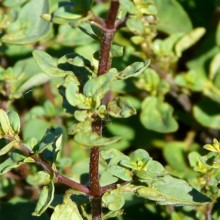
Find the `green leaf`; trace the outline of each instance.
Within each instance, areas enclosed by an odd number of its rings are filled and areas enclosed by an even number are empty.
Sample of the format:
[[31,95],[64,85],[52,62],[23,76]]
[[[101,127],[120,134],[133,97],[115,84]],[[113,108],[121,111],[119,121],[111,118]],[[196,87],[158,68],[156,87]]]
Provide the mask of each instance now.
[[90,147],[94,146],[99,147],[115,143],[122,138],[120,137],[116,137],[108,138],[100,136],[97,134],[93,132],[79,132],[74,136],[74,140],[78,143],[84,146]]
[[35,151],[38,153],[42,153],[43,158],[52,162],[55,162],[60,151],[62,146],[62,139],[63,133],[62,129],[58,127],[59,128],[53,128],[47,129],[47,130],[44,136],[40,142],[35,148]]
[[117,78],[120,79],[126,79],[132,77],[136,77],[143,73],[149,65],[150,64],[150,60],[148,60],[144,62],[136,62],[126,67],[125,69],[118,73]]
[[9,118],[6,112],[2,109],[0,109],[0,126],[2,130],[3,134],[0,134],[4,136],[5,135],[9,135],[13,136],[14,134],[14,132],[10,124]]
[[168,34],[173,34],[175,33],[182,32],[186,33],[192,30],[192,24],[189,17],[186,13],[181,5],[175,0],[155,0],[156,5],[158,12],[158,16],[160,21],[158,25],[157,24],[157,29],[164,32]]
[[127,101],[126,97],[116,97],[115,99],[108,104],[107,109],[108,114],[112,116],[112,117],[119,118],[127,118],[131,116],[136,114],[136,111],[134,107],[130,105],[131,104]]
[[3,36],[2,40],[6,43],[19,44],[26,44],[30,43],[35,42],[46,36],[49,31],[50,31],[51,23],[41,18],[41,15],[49,12],[49,4],[48,0],[42,0],[34,1],[36,0],[32,0],[27,3],[24,6],[21,10],[16,21],[11,25],[9,30],[7,34]]
[[117,165],[113,165],[111,166],[107,169],[112,175],[117,177],[125,181],[131,181],[132,179],[132,175],[131,171],[123,167]]
[[91,97],[99,102],[110,88],[112,82],[116,74],[115,70],[113,71],[111,71],[100,76],[87,81],[83,88],[83,92],[85,96],[90,97]]
[[[190,186],[186,181],[179,179],[173,177],[168,175],[163,176],[160,180],[152,182],[152,185],[149,187],[141,187],[137,190],[137,194],[140,196],[150,200],[156,201],[158,204],[163,205],[196,205],[210,201],[210,199]],[[180,189],[181,186],[181,191]]]
[[13,160],[12,158],[9,158],[7,159],[3,162],[0,164],[0,175],[2,175],[6,173],[12,169],[17,167],[21,165],[22,163],[23,162],[18,162]]
[[17,133],[21,132],[20,131],[20,119],[18,114],[14,111],[10,111],[9,113],[8,111],[8,116],[10,123],[11,126],[14,132],[15,131]]
[[77,0],[71,0],[73,8],[73,13],[77,14],[81,14],[85,15],[87,13],[91,6],[92,2],[92,0],[83,0],[85,1]]
[[49,179],[51,179],[49,174],[43,171],[41,171],[37,172],[38,173],[32,175],[28,175],[27,179],[25,180],[29,183],[27,184],[30,184],[34,186],[45,185],[49,184],[51,180]]
[[204,35],[206,30],[202,27],[200,27],[193,30],[184,36],[179,40],[175,46],[175,51],[177,56],[180,57],[182,56],[183,51],[184,51],[189,48],[193,45],[199,40],[200,40],[203,35]]
[[67,75],[68,73],[72,74],[72,72],[68,71],[64,71],[61,69],[57,67],[57,61],[50,56],[50,55],[43,51],[38,50],[34,50],[36,51],[33,51],[33,56],[35,60],[43,72],[50,76],[57,77],[63,77]]
[[1,156],[7,153],[16,145],[17,141],[15,140],[13,141],[12,141],[2,148],[0,150],[0,156]]
[[80,109],[89,109],[91,108],[92,100],[87,97],[86,97],[82,94],[79,93],[79,89],[77,85],[73,82],[70,82],[66,88],[65,94],[66,96],[66,98],[70,105],[71,105]]
[[167,133],[176,131],[178,127],[178,125],[172,114],[174,112],[173,111],[172,107],[168,104],[163,102],[159,99],[155,97],[148,97],[143,101],[142,106],[142,110],[140,116],[141,123],[148,129],[151,130],[163,133]]
[[64,199],[62,204],[56,206],[53,213],[51,217],[51,220],[83,220],[83,219],[80,214],[77,206],[75,202],[72,201],[71,196],[72,192],[70,190],[65,193]]
[[132,14],[134,14],[138,13],[138,11],[134,4],[131,0],[120,0],[120,3],[121,7],[122,7],[128,12]]
[[216,38],[216,43],[218,46],[219,48],[220,46],[220,20],[217,27]]
[[195,104],[197,105],[193,106],[193,114],[196,120],[201,124],[206,127],[217,129],[220,129],[220,107],[219,103],[213,101],[209,99],[205,99]]
[[31,214],[35,216],[40,216],[49,206],[53,200],[54,196],[54,184],[52,180],[47,186],[44,186],[40,194],[40,196],[36,207],[34,212]]
[[124,47],[123,47],[119,45],[113,44],[111,48],[111,56],[114,57],[119,57],[123,56],[124,52]]
[[145,32],[145,26],[143,22],[140,18],[134,17],[129,17],[127,21],[126,20],[126,24],[129,30],[137,35],[143,35]]
[[102,198],[103,204],[104,202],[104,206],[108,208],[108,209],[113,211],[120,210],[123,206],[125,202],[124,198],[121,192],[120,193],[120,189],[116,189],[105,193]]

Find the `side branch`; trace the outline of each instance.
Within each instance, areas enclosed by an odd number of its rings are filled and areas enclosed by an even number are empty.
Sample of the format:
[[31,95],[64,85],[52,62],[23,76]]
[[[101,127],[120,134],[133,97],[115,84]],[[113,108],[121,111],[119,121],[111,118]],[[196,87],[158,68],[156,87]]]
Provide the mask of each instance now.
[[[35,154],[21,142],[19,142],[19,149],[25,156],[30,157],[38,164],[48,173],[51,175],[55,174],[54,182],[61,183],[68,186],[72,188],[80,191],[86,193],[84,194],[89,194],[90,191],[88,187],[82,184],[80,184],[64,176],[58,171],[54,171],[50,164],[46,161],[41,158],[40,156]],[[10,138],[10,141],[13,141],[14,139],[15,138]]]

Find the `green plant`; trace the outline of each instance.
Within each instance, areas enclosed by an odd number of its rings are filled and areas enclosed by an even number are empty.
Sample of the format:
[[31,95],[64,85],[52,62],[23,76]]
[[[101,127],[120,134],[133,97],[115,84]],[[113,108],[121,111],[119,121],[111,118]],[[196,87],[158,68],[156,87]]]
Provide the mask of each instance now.
[[[0,196],[7,200],[5,211],[9,205],[27,203],[33,207],[26,194],[27,183],[32,186],[29,191],[33,200],[37,202],[33,215],[41,219],[90,219],[98,220],[111,218],[124,219],[123,210],[130,206],[144,205],[146,212],[172,219],[191,219],[195,216],[199,219],[217,219],[218,215],[214,207],[218,202],[219,143],[215,139],[213,145],[205,145],[205,148],[214,152],[203,156],[198,153],[199,147],[195,140],[196,134],[203,130],[206,138],[213,139],[214,131],[203,127],[219,130],[219,100],[220,92],[218,83],[219,69],[219,26],[216,32],[216,43],[212,50],[193,60],[187,61],[187,69],[183,72],[180,65],[186,51],[197,43],[204,35],[207,27],[192,28],[192,23],[178,1],[148,0],[120,0],[102,1],[82,0],[61,1],[46,0],[16,1],[6,0],[1,3],[1,59],[0,92],[1,98],[0,123],[0,154],[1,158],[0,171]],[[167,164],[159,160],[154,160],[145,149],[145,145],[161,148]],[[211,59],[210,74],[206,74],[205,63]],[[185,140],[179,141],[178,137],[183,130]],[[20,188],[22,196],[11,189]],[[179,12],[176,20],[171,16],[175,12]],[[151,201],[166,207],[155,207]],[[189,154],[189,166],[186,160],[185,153]],[[190,1],[179,1],[185,6]],[[6,197],[12,192],[14,198]],[[200,93],[201,99],[197,98],[196,93]],[[128,150],[127,156],[122,150]],[[196,94],[192,99],[189,94]],[[17,187],[25,181],[22,187]],[[199,100],[194,104],[193,99]],[[169,142],[169,138],[175,141]]]

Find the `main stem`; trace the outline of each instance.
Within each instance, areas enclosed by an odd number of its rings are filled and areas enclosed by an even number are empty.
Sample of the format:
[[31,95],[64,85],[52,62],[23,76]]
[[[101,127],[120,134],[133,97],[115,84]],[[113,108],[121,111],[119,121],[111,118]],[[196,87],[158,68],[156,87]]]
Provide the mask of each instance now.
[[[119,7],[119,1],[117,0],[111,0],[110,8],[108,13],[107,18],[104,24],[104,28],[102,25],[103,37],[101,44],[99,64],[98,71],[98,76],[107,73],[111,66],[110,52],[113,39],[116,30],[115,25],[115,23]],[[96,147],[92,147],[90,153],[90,169],[89,173],[90,183],[90,191],[92,207],[92,219],[95,220],[101,220],[102,218],[102,210],[101,199],[102,193],[99,181],[99,166],[100,148]],[[93,125],[93,129],[97,134],[102,135],[102,123],[100,120],[96,120]],[[103,99],[103,103],[107,104],[108,103],[104,100]]]

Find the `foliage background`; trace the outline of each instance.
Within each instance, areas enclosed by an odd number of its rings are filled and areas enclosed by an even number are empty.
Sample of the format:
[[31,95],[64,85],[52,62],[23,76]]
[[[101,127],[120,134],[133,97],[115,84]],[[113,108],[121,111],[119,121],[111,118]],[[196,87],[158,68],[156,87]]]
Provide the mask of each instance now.
[[[199,152],[202,156],[208,152],[201,147],[207,143],[211,143],[213,138],[219,138],[220,120],[220,22],[220,2],[216,0],[203,1],[195,0],[154,0],[159,13],[153,19],[152,23],[142,32],[142,25],[127,24],[127,28],[123,28],[115,35],[115,44],[124,46],[124,52],[123,57],[114,57],[112,66],[122,69],[133,62],[151,59],[151,78],[140,77],[136,79],[129,79],[123,84],[114,85],[114,92],[128,97],[137,110],[137,114],[128,119],[110,120],[104,130],[106,135],[122,135],[123,140],[112,146],[128,154],[138,148],[146,149],[153,158],[161,162],[171,174],[187,180],[192,184],[209,195],[214,195],[201,182],[200,175],[191,166],[188,156],[191,152]],[[34,13],[43,13],[39,10],[54,11],[59,0],[50,0],[50,6],[43,5],[39,6],[37,1],[15,0],[0,1],[0,30],[1,35],[0,58],[0,107],[6,109],[13,109],[18,112],[22,120],[22,136],[24,141],[28,143],[33,136],[39,141],[49,126],[61,126],[66,131],[62,156],[59,162],[59,169],[66,175],[86,183],[88,179],[86,175],[80,176],[88,171],[88,150],[78,145],[67,133],[66,129],[71,122],[71,117],[62,110],[62,99],[58,92],[57,88],[62,79],[44,76],[32,57],[32,50],[37,49],[46,50],[51,56],[59,58],[65,54],[74,51],[95,62],[93,55],[99,48],[99,43],[77,28],[72,28],[64,22],[58,21],[53,24],[45,21],[41,24],[30,25],[27,21],[34,21]],[[2,219],[38,219],[30,216],[34,209],[34,205],[39,195],[40,187],[36,185],[35,173],[38,167],[23,165],[22,166],[0,177],[0,215]],[[141,219],[151,218],[158,219],[190,219],[201,218],[202,208],[160,206],[134,198],[128,198],[123,217],[117,218],[127,220],[136,218]],[[162,124],[157,125],[158,112],[156,112],[159,107],[169,110],[161,110],[159,117],[167,113],[167,121],[172,123],[161,128]],[[98,3],[91,9],[104,18],[107,5]],[[212,213],[213,219],[218,219],[218,206],[219,201],[217,192]],[[32,2],[31,8],[36,8],[35,12],[28,8],[21,13],[22,9],[28,2]],[[50,211],[38,218],[39,220],[49,219]],[[32,38],[26,40],[23,35],[23,28]],[[61,186],[57,186],[58,193],[62,194],[66,189]],[[40,38],[34,35],[34,30],[42,33]],[[157,97],[154,99],[146,101],[148,96]],[[116,50],[119,54],[122,48],[118,46]],[[169,106],[163,107],[159,100]],[[23,38],[25,44],[19,45]],[[0,140],[0,145],[4,146],[3,140]],[[187,35],[194,30],[193,35]],[[181,42],[185,35],[186,39]]]

